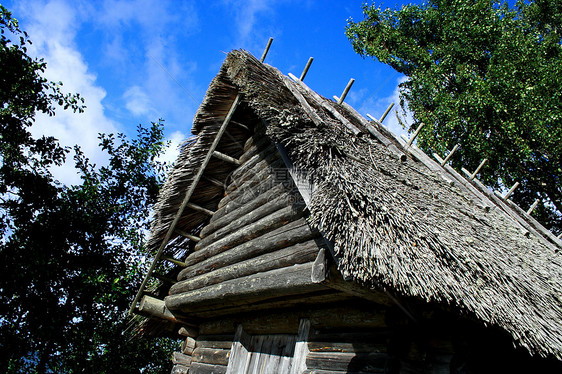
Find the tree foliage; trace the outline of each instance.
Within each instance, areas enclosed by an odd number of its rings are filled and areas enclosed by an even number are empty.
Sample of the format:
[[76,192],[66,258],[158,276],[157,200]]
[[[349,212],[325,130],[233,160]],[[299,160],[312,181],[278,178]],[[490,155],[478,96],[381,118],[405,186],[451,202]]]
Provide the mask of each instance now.
[[74,157],[81,184],[66,187],[54,179],[48,168],[63,163],[71,150],[59,145],[53,137],[34,138],[29,131],[38,112],[54,115],[57,107],[79,111],[85,110],[80,95],[63,94],[61,84],[50,82],[41,76],[46,67],[45,61],[28,57],[26,48],[31,42],[5,8],[0,5],[0,216],[0,366],[7,373],[94,373],[124,372],[130,373],[167,371],[170,342],[162,339],[151,341],[132,339],[124,334],[127,323],[124,318],[131,297],[140,283],[138,268],[143,251],[143,238],[150,208],[156,197],[161,182],[162,166],[154,160],[164,148],[162,123],[155,123],[147,128],[139,126],[137,138],[131,140],[122,135],[100,135],[100,147],[110,157],[107,166],[97,167],[89,162],[79,147],[75,147]]
[[431,0],[423,5],[408,5],[399,10],[385,9],[371,5],[364,5],[364,20],[359,22],[349,21],[346,33],[357,53],[375,58],[407,76],[407,80],[401,84],[401,105],[407,105],[415,120],[410,130],[425,123],[417,144],[424,150],[444,155],[458,143],[462,146],[453,159],[453,166],[474,170],[483,158],[489,159],[488,165],[481,171],[480,180],[494,188],[509,188],[518,180],[521,184],[512,199],[525,209],[539,198],[542,202],[533,215],[556,232],[562,231],[562,2],[558,0],[519,1],[513,9],[505,3],[491,0]]

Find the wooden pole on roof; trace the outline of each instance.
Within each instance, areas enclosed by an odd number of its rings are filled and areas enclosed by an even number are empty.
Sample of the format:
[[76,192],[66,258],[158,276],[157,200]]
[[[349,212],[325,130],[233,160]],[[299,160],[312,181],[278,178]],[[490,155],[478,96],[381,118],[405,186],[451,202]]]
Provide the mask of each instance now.
[[301,81],[303,81],[313,61],[313,57],[310,57],[299,79]]
[[417,137],[419,134],[421,130],[424,126],[424,123],[422,122],[415,131],[411,138],[408,141],[407,146],[409,147]]
[[338,101],[338,104],[342,104],[346,97],[349,91],[355,80],[354,78],[351,78],[345,88],[343,92]]
[[464,174],[470,179],[468,180],[473,180],[476,176],[478,173],[487,162],[488,161],[487,159],[483,159],[483,160],[477,168],[473,173],[471,173],[467,170],[464,168],[461,169]]
[[519,182],[515,182],[515,183],[505,195],[503,196],[498,192],[496,191],[495,193],[504,201],[506,201],[514,191],[519,185]]
[[526,213],[529,215],[531,215],[531,214],[538,205],[539,201],[539,199],[535,199],[535,200],[528,210],[527,211]]
[[263,63],[267,55],[271,45],[273,41],[273,39],[274,38],[270,37],[267,44],[265,49],[259,61]]
[[382,123],[388,114],[395,104],[392,102],[385,111],[379,120],[380,123]]

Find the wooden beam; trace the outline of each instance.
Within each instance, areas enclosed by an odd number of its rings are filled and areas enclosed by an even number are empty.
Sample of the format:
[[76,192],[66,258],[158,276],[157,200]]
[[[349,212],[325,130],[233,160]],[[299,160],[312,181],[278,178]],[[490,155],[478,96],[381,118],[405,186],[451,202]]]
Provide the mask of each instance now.
[[338,101],[338,104],[342,104],[346,97],[351,87],[355,81],[355,79],[353,78],[351,78],[345,88],[340,97]]
[[168,256],[162,255],[161,258],[162,260],[170,262],[181,267],[185,267],[186,266],[184,262]]
[[198,237],[190,234],[182,230],[178,229],[176,229],[175,232],[180,235],[189,239],[197,243],[198,242],[202,239]]
[[308,241],[318,235],[310,229],[304,218],[301,218],[293,222],[289,223],[258,237],[248,241],[244,241],[239,245],[233,248],[211,256],[203,250],[195,253],[199,254],[193,263],[186,261],[189,265],[179,273],[178,279],[183,280],[208,272],[230,263],[231,264],[246,260],[258,256],[262,254]]
[[237,166],[241,165],[240,161],[230,156],[220,152],[216,151],[214,151],[213,154],[213,156],[219,159],[233,164]]
[[185,206],[196,211],[203,213],[207,215],[212,216],[215,212],[206,208],[200,206],[196,204],[189,202]]
[[142,297],[139,305],[138,312],[143,315],[147,315],[151,317],[155,317],[161,319],[167,320],[172,322],[179,323],[178,319],[175,316],[165,305],[165,301],[146,295]]
[[318,249],[317,243],[313,240],[291,246],[255,257],[236,263],[231,263],[227,255],[222,261],[216,263],[216,269],[202,274],[187,278],[173,285],[170,289],[169,294],[177,294],[238,278],[260,272],[269,271],[275,269],[302,263],[309,262],[315,259]]
[[312,262],[296,265],[235,279],[177,295],[170,295],[165,298],[166,307],[171,310],[189,311],[204,308],[211,309],[212,306],[234,306],[271,298],[288,296],[321,290],[322,286],[311,281]]
[[384,120],[387,116],[391,109],[392,109],[394,105],[393,101],[387,108],[379,120],[380,123],[382,124]]
[[273,39],[274,38],[270,37],[262,55],[259,61],[263,63],[267,55],[271,45],[273,41]]
[[313,57],[310,57],[299,79],[301,81],[303,81],[313,61]]

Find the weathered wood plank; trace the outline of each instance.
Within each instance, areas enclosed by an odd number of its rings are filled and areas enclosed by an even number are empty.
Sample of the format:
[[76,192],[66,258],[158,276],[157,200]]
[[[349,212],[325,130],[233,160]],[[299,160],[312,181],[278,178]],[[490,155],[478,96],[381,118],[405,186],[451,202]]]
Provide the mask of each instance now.
[[333,352],[356,353],[362,353],[373,352],[386,353],[387,349],[387,345],[385,341],[382,341],[377,344],[376,342],[339,342],[337,336],[334,341],[320,341],[308,342],[308,349],[312,352]]
[[[341,293],[336,293],[331,290],[322,290],[311,293],[290,296],[286,296],[240,305],[233,307],[228,307],[220,308],[214,305],[211,310],[190,311],[191,317],[208,319],[222,316],[235,315],[240,313],[255,312],[266,310],[296,308],[313,305],[319,305],[323,303],[328,303],[337,301],[344,302],[350,298],[348,295]],[[286,319],[286,316],[281,317]]]
[[249,224],[242,229],[237,230],[226,236],[214,242],[210,243],[205,247],[198,247],[196,251],[191,253],[184,261],[187,267],[195,264],[203,260],[216,255],[250,240],[263,235],[298,219],[303,216],[304,212],[303,205],[296,204],[291,206],[287,206],[265,216],[256,221]]
[[185,366],[176,364],[177,365],[174,365],[172,369],[171,374],[188,374],[189,368]]
[[299,330],[296,341],[293,361],[291,369],[290,374],[299,374],[303,372],[306,368],[306,358],[309,352],[307,343],[311,325],[310,320],[306,319],[302,319],[299,323]]
[[227,225],[236,219],[257,209],[268,202],[274,200],[277,196],[288,194],[286,189],[281,183],[273,186],[270,190],[260,194],[248,202],[244,204],[237,206],[237,209],[232,209],[226,212],[223,209],[216,212],[214,216],[221,215],[220,217],[213,220],[206,226],[202,229],[200,234],[202,238],[204,238],[212,234],[217,230]]
[[187,312],[203,308],[208,308],[213,305],[228,305],[233,306],[271,298],[299,294],[319,290],[324,287],[312,282],[310,276],[313,264],[311,262],[274,270],[224,282],[199,289],[176,295],[170,295],[165,298],[166,307],[171,310],[180,310]]
[[[306,222],[305,218],[301,218],[296,220],[251,240],[245,242],[231,249],[222,252],[184,269],[178,274],[178,280],[182,280],[211,271],[230,263],[235,263],[286,247],[310,240],[319,234],[313,232]],[[208,252],[203,250],[196,252],[200,261]]]
[[192,356],[193,362],[205,363],[209,364],[218,365],[228,365],[228,361],[230,356],[230,349],[206,348],[196,348],[193,352]]
[[310,352],[307,357],[306,364],[308,369],[315,369],[337,371],[354,371],[370,373],[385,373],[388,356],[386,353],[354,353],[332,352]]
[[191,355],[194,349],[196,344],[196,340],[195,339],[191,337],[188,337],[182,342],[181,347],[181,353],[188,355]]
[[250,337],[245,333],[241,324],[236,327],[236,331],[234,337],[234,341],[231,350],[231,356],[228,365],[226,373],[231,374],[241,373],[245,372],[249,362],[250,358],[249,352],[246,346],[248,345]]
[[195,344],[195,347],[200,348],[211,348],[226,349],[230,349],[234,338],[234,334],[216,334],[214,335],[203,335],[199,336]]
[[189,370],[189,374],[224,374],[226,373],[227,367],[222,365],[214,365],[210,364],[200,363],[193,362],[190,367]]
[[227,262],[218,264],[216,270],[188,278],[173,285],[170,289],[169,294],[176,294],[189,291],[233,279],[278,268],[313,261],[318,251],[318,246],[315,240],[311,240],[304,243],[302,243],[269,253],[237,263],[232,263],[226,258]]
[[195,250],[196,251],[209,245],[214,242],[239,229],[249,225],[254,222],[292,204],[292,199],[290,193],[286,193],[266,202],[250,212],[243,209],[230,215],[231,220],[229,224],[216,229],[213,233],[205,237],[196,245]]
[[188,355],[183,354],[179,352],[173,352],[172,359],[172,363],[182,365],[188,367],[191,365],[192,361],[192,357]]

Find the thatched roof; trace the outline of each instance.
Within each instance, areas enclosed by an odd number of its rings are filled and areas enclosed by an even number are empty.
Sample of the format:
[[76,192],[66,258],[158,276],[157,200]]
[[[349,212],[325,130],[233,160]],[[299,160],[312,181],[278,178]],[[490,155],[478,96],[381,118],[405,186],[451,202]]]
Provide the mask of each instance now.
[[[562,358],[562,260],[560,242],[529,217],[520,216],[513,208],[479,190],[453,172],[430,160],[417,149],[406,149],[403,143],[375,122],[368,122],[349,107],[321,97],[299,82],[294,82],[269,65],[263,64],[243,50],[229,53],[218,75],[213,81],[195,118],[194,131],[199,136],[197,141],[184,149],[163,191],[152,233],[151,246],[158,246],[177,209],[182,193],[195,173],[205,151],[236,94],[242,93],[244,102],[266,125],[266,134],[274,142],[284,147],[297,170],[314,185],[314,192],[308,204],[311,213],[310,224],[316,228],[331,242],[338,268],[345,277],[367,286],[389,290],[397,294],[446,305],[452,309],[507,331],[516,343],[539,355]],[[189,211],[182,220],[182,229],[196,231],[204,219]]]

